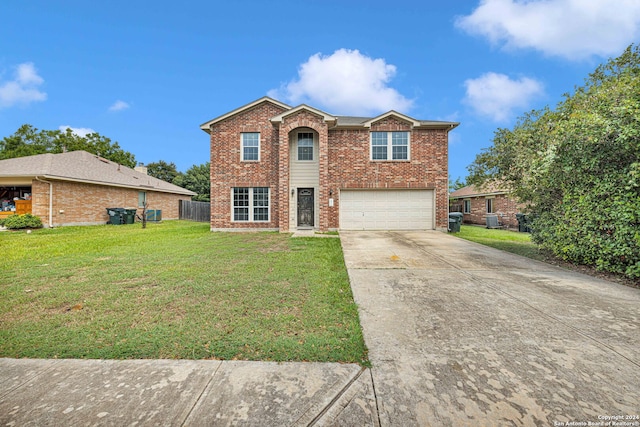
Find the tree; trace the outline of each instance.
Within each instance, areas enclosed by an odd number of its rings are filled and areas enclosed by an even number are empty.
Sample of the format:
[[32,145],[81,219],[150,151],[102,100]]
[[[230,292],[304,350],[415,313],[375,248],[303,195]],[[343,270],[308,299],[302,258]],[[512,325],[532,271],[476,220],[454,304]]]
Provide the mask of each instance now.
[[176,166],[173,162],[169,163],[162,160],[157,161],[159,162],[154,162],[147,164],[147,173],[151,176],[162,180],[167,182],[172,183],[179,174],[177,170]]
[[466,186],[466,183],[459,177],[458,176],[454,182],[450,176],[449,177],[449,185],[448,183],[449,188],[449,192],[452,192],[457,190]]
[[209,162],[199,165],[194,165],[183,174],[179,174],[173,181],[174,184],[197,193],[197,195],[191,198],[195,201],[210,201],[210,163]]
[[630,277],[640,277],[640,166],[640,47],[632,45],[620,56],[598,67],[587,79],[584,86],[576,88],[574,95],[569,95],[552,110],[548,108],[530,113],[521,118],[512,130],[498,129],[494,135],[493,146],[480,153],[469,167],[469,182],[481,183],[488,179],[499,178],[508,183],[516,196],[523,202],[528,203],[532,219],[532,239],[565,260],[594,266],[602,270],[623,273]]
[[92,133],[85,136],[80,136],[73,133],[70,128],[65,131],[55,130],[39,130],[28,123],[20,127],[14,134],[0,140],[0,159],[6,159],[48,153],[61,153],[67,151],[83,150],[131,168],[135,167],[136,163],[134,155],[120,148],[119,144],[97,133]]

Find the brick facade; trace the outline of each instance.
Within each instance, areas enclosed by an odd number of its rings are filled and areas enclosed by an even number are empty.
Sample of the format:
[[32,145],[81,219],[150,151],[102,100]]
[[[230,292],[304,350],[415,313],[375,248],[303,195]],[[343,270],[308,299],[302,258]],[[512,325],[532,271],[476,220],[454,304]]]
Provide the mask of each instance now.
[[[134,208],[138,209],[138,215],[143,211],[138,206],[138,198],[139,190],[110,186],[89,184],[67,181],[46,180],[52,183],[53,198],[52,215],[52,223],[53,227],[72,225],[90,225],[105,224],[109,219],[106,208],[115,207]],[[179,200],[190,200],[189,196],[152,191],[146,191],[148,209],[162,209],[162,220],[179,219]],[[32,214],[40,217],[45,226],[49,226],[49,184],[38,180],[32,180]]]
[[[241,229],[290,231],[291,206],[295,202],[296,186],[291,181],[290,169],[292,138],[296,131],[302,129],[313,133],[318,144],[317,175],[319,183],[315,196],[316,209],[320,211],[315,228],[321,231],[339,229],[339,192],[343,189],[427,189],[435,191],[435,229],[447,230],[448,223],[448,131],[458,124],[445,122],[427,125],[398,114],[389,113],[364,124],[344,121],[304,105],[293,109],[273,100],[264,98],[204,124],[200,127],[210,134],[211,152],[211,230]],[[233,187],[270,187],[270,218],[268,222],[232,222]],[[410,161],[370,161],[370,132],[375,131],[410,131]],[[260,132],[260,158],[258,162],[241,160],[241,132]],[[333,207],[328,203],[333,198]]]
[[[517,229],[519,225],[515,214],[522,212],[522,206],[506,194],[497,194],[489,196],[473,196],[452,200],[451,205],[451,210],[464,213],[463,222],[469,224],[486,225],[486,219],[487,215],[492,215],[487,213],[487,198],[492,199],[493,207],[493,215],[497,215],[500,222],[504,228]],[[470,200],[470,213],[463,212],[464,204],[464,200]]]

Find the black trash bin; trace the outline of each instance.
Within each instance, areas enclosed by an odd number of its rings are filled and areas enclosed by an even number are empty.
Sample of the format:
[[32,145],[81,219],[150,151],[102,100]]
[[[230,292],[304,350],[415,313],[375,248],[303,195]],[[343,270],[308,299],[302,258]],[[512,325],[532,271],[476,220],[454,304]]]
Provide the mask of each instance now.
[[107,223],[109,224],[116,225],[120,225],[125,223],[124,220],[125,220],[124,215],[125,209],[123,208],[106,208],[109,219]]
[[457,212],[450,212],[449,215],[449,231],[452,232],[460,232],[461,226],[463,219],[463,213]]
[[531,231],[529,225],[528,219],[526,215],[521,213],[516,213],[516,217],[518,221],[518,231],[521,232],[529,232]]
[[136,215],[137,209],[126,208],[128,209],[124,209],[124,215],[123,213],[124,219],[124,223],[127,224],[134,224]]

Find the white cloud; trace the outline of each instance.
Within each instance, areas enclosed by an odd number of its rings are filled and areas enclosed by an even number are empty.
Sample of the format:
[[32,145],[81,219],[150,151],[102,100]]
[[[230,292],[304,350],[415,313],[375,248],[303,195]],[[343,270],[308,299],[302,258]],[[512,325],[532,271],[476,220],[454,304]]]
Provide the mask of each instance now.
[[456,26],[469,33],[486,37],[494,44],[504,44],[506,49],[523,48],[533,48],[546,54],[574,60],[587,58],[593,55],[602,56],[617,56],[629,45],[640,38],[640,1],[636,0],[552,0],[481,0],[480,5],[469,16],[459,17],[456,21]]
[[59,130],[66,132],[67,128],[71,129],[72,133],[79,136],[84,137],[89,134],[91,133],[95,133],[95,130],[94,130],[90,128],[76,128],[66,125],[61,125],[63,126],[59,126]]
[[329,113],[358,115],[382,113],[391,109],[406,113],[412,106],[413,102],[403,96],[396,90],[387,85],[396,73],[396,67],[379,58],[374,59],[362,54],[357,50],[340,49],[328,56],[324,56],[319,53],[310,57],[298,70],[298,78],[268,92],[269,96],[294,104],[307,103],[322,108],[326,108]]
[[109,111],[113,111],[112,112],[124,110],[130,108],[130,104],[126,102],[121,100],[117,100],[114,104],[109,107]]
[[14,79],[3,83],[0,80],[0,107],[10,107],[16,105],[26,105],[32,102],[43,101],[47,99],[47,94],[40,91],[37,87],[44,83],[44,80],[38,75],[33,63],[22,63],[17,66],[15,72]]
[[488,72],[475,79],[469,79],[465,81],[466,95],[463,102],[473,108],[476,112],[497,122],[507,121],[511,117],[516,109],[526,109],[529,105],[531,100],[544,94],[543,84],[535,79],[524,77],[514,80],[503,74]]

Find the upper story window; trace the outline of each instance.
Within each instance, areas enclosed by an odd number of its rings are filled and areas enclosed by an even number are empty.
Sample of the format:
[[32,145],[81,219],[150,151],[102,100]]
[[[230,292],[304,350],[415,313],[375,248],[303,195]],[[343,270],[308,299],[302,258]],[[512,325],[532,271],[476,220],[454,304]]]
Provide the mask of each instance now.
[[390,132],[371,132],[371,160],[409,160],[409,156],[410,152],[409,147],[409,131],[394,131]]
[[248,132],[246,133],[241,133],[241,157],[242,161],[260,161],[260,134],[257,132]]
[[298,133],[297,150],[297,159],[300,161],[311,161],[315,159],[313,157],[314,153],[314,144],[313,133],[303,132],[305,133]]

